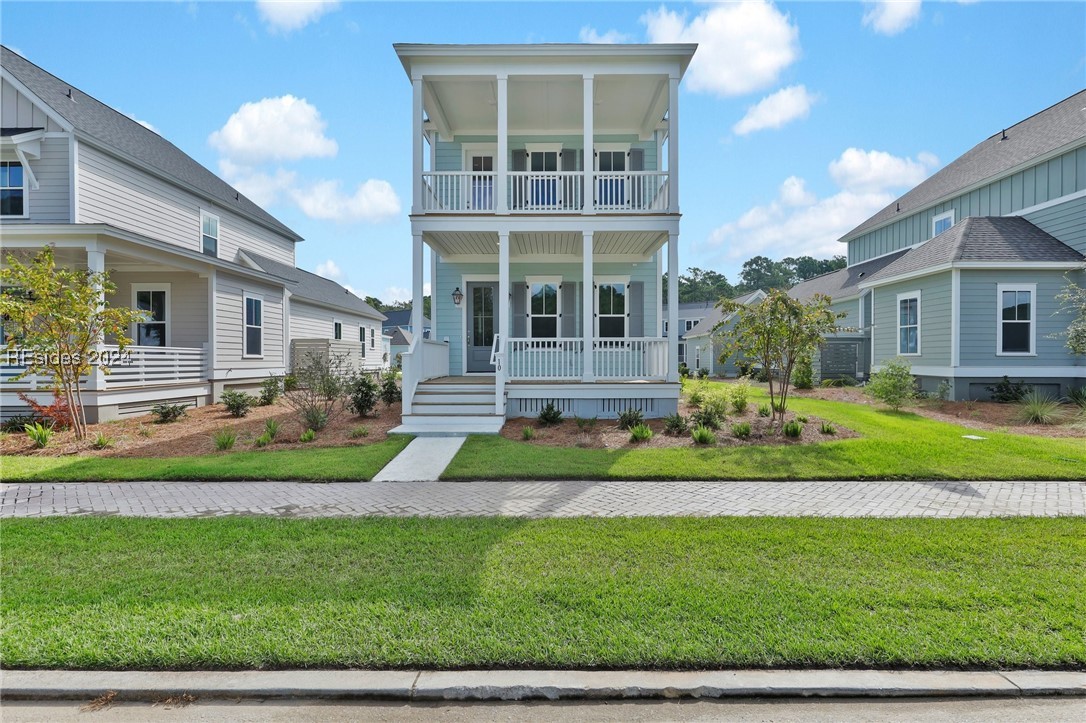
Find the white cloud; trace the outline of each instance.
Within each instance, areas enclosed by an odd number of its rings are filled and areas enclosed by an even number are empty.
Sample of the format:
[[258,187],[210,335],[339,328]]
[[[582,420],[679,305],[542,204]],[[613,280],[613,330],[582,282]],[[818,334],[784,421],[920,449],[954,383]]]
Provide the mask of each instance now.
[[896,157],[881,151],[866,151],[850,148],[829,164],[830,175],[840,188],[838,192],[821,199],[807,189],[804,179],[792,175],[781,183],[777,197],[770,202],[752,207],[737,219],[717,227],[709,236],[708,245],[720,250],[725,259],[736,261],[760,254],[775,258],[804,255],[825,257],[844,253],[844,248],[837,240],[857,225],[892,202],[899,192],[923,180],[937,166],[937,159],[929,153],[920,153],[917,160]]
[[601,34],[596,30],[590,26],[584,26],[580,29],[579,36],[580,42],[594,44],[615,44],[629,42],[630,36],[613,29]]
[[314,157],[334,157],[338,152],[338,143],[324,134],[326,124],[317,109],[305,100],[289,95],[245,103],[229,118],[222,128],[212,133],[208,139],[209,144],[227,158],[238,163],[251,165],[270,160],[295,160]]
[[390,220],[398,215],[401,209],[400,201],[391,185],[386,180],[370,179],[359,185],[353,194],[347,195],[340,190],[340,182],[336,180],[322,180],[306,188],[296,189],[291,192],[292,199],[307,216],[316,219],[346,222],[355,221],[378,222]]
[[686,79],[687,86],[691,91],[712,93],[718,96],[735,96],[759,90],[775,83],[781,71],[793,63],[799,55],[798,28],[772,4],[761,0],[749,2],[715,5],[703,11],[687,22],[687,13],[680,14],[661,6],[656,10],[646,12],[640,19],[647,29],[648,41],[655,43],[696,42],[699,47],[689,67]]
[[921,0],[878,0],[874,2],[865,2],[866,9],[863,16],[863,25],[871,28],[878,33],[890,36],[897,35],[918,21],[921,8]]
[[794,85],[782,89],[768,96],[749,108],[745,116],[733,126],[733,132],[739,135],[745,135],[758,130],[779,128],[795,120],[808,118],[811,106],[819,97],[815,94],[811,93],[802,85]]
[[124,113],[124,115],[137,123],[147,129],[157,134],[159,133],[158,129],[150,123],[146,121],[140,119],[133,114],[129,113]]
[[317,20],[325,14],[337,8],[339,4],[339,0],[257,0],[256,4],[259,15],[272,32],[285,34],[298,30]]
[[857,192],[880,191],[890,188],[914,186],[927,177],[938,164],[938,159],[932,154],[925,152],[920,153],[917,160],[894,156],[884,151],[867,151],[855,148],[848,148],[835,160],[829,164],[830,175],[841,188]]
[[296,173],[278,167],[271,173],[255,170],[247,166],[235,164],[227,159],[222,159],[219,164],[220,170],[224,179],[255,203],[263,207],[271,206],[283,198],[296,182]]
[[410,301],[412,297],[412,290],[402,287],[391,286],[386,288],[383,295],[379,297],[384,303],[393,303],[403,301]]

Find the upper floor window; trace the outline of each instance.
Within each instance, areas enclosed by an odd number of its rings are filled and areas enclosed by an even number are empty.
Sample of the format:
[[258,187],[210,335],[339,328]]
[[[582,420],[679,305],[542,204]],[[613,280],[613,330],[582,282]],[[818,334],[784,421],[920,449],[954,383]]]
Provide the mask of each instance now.
[[219,217],[206,212],[201,212],[202,246],[202,251],[204,254],[217,257],[217,253],[219,238]]
[[559,279],[528,279],[527,285],[530,334],[531,338],[555,338],[559,337],[560,299],[559,291],[561,287]]
[[685,322],[685,331],[690,332],[700,321],[700,319],[686,319]]
[[366,327],[359,325],[359,339],[361,347],[361,356],[364,358],[366,355]]
[[628,319],[626,298],[627,292],[627,284],[623,281],[609,281],[597,283],[597,333],[600,338],[625,338],[627,334],[627,323]]
[[920,355],[920,302],[921,296],[919,291],[898,294],[898,355]]
[[244,298],[244,342],[243,357],[263,357],[263,298],[246,294]]
[[952,210],[935,216],[932,221],[932,237],[937,236],[953,226],[955,222],[955,212]]
[[997,284],[999,314],[997,330],[997,355],[1034,355],[1034,305],[1036,297],[1036,284]]
[[20,162],[6,161],[0,163],[0,216],[23,217],[27,216],[26,191],[26,179],[23,166]]

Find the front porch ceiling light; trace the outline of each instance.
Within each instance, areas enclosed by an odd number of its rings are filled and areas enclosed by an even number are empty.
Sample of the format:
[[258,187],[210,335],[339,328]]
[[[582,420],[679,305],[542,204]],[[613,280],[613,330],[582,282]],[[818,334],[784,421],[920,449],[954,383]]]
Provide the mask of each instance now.
[[457,307],[459,307],[463,301],[464,295],[459,287],[456,287],[451,296],[454,304]]

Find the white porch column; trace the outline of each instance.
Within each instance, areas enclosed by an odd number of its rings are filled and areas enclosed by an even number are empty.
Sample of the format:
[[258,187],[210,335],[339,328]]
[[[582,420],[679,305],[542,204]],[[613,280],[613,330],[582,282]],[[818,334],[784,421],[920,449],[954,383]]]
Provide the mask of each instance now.
[[663,285],[662,276],[664,272],[664,255],[663,248],[657,252],[656,259],[657,278],[656,295],[656,314],[659,336],[667,336],[664,332],[664,320],[662,311],[663,305]]
[[[87,253],[87,264],[89,272],[100,274],[105,272],[105,252],[88,246]],[[89,390],[101,390],[105,388],[105,376],[101,370],[101,366],[95,366],[89,376]],[[105,307],[105,295],[101,284],[96,284],[99,310]],[[100,338],[95,343],[94,347],[100,359],[104,346],[104,340]]]
[[412,307],[411,320],[413,337],[421,338],[423,326],[423,280],[424,276],[423,237],[420,233],[412,235],[413,242],[412,253]]
[[582,313],[583,367],[582,382],[595,382],[594,365],[594,302],[595,294],[594,290],[593,251],[594,237],[592,231],[583,232],[583,256]]
[[[208,355],[206,373],[209,381],[214,382],[217,350],[216,318],[217,314],[217,274],[216,269],[211,268],[206,276],[207,284],[208,330],[208,342],[206,348]],[[284,326],[289,327],[289,309],[284,322]],[[211,388],[214,394],[214,383]],[[286,371],[290,371],[289,365]]]
[[594,186],[593,182],[594,156],[594,76],[586,73],[583,77],[583,142],[584,146],[583,175],[583,214],[594,214]]
[[412,186],[413,190],[412,199],[412,214],[421,213],[423,186],[422,180],[425,137],[423,129],[423,80],[421,76],[412,78]]
[[504,74],[499,74],[496,81],[497,87],[496,103],[497,117],[497,146],[495,163],[496,179],[495,208],[497,214],[508,214],[508,203],[507,196],[509,183],[507,175],[509,154],[508,149],[508,76]]
[[678,325],[678,294],[679,290],[677,281],[679,276],[678,261],[678,233],[670,233],[668,241],[668,322],[669,329],[668,338],[668,361],[667,382],[679,382],[678,363],[679,330]]
[[512,327],[510,316],[511,312],[510,295],[511,288],[510,281],[510,236],[507,230],[498,231],[499,255],[499,275],[498,322],[497,331],[500,335],[498,351],[498,365],[495,371],[495,413],[501,415],[505,413],[504,388],[505,384],[507,363],[505,350],[509,348],[508,341],[509,334]]
[[431,246],[430,251],[430,284],[431,290],[430,294],[431,298],[431,339],[439,340],[437,318],[438,301],[437,296],[437,264],[438,256],[435,250]]
[[678,110],[679,100],[679,77],[670,77],[669,82],[668,137],[668,176],[669,198],[669,213],[675,214],[679,213],[679,114]]

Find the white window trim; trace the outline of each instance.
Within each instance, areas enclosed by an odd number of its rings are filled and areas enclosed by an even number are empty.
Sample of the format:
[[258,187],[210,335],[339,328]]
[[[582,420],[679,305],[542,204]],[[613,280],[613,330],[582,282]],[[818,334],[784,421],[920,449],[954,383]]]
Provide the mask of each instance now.
[[[264,333],[265,326],[264,322],[265,318],[265,300],[263,295],[250,292],[243,292],[242,323],[242,358],[261,359],[264,357],[264,343],[265,337]],[[261,329],[260,344],[260,354],[250,354],[246,353],[246,330],[251,327]],[[246,324],[246,308],[248,299],[253,299],[260,302],[260,318],[261,322],[259,326]]]
[[[556,317],[556,339],[562,339],[562,292],[563,278],[556,276],[525,276],[526,311],[527,315],[526,334],[528,338],[535,338],[532,333],[532,326],[531,291],[532,284],[552,284],[556,286],[556,315],[542,314],[540,318]],[[551,337],[539,337],[543,340]]]
[[[897,294],[897,299],[895,310],[897,329],[896,345],[897,347],[897,356],[908,357],[918,357],[922,355],[922,302],[920,290],[916,290]],[[900,332],[902,328],[901,322],[900,305],[902,301],[909,299],[916,299],[917,303],[917,352],[901,352],[901,337]]]
[[[171,283],[167,282],[159,283],[134,283],[131,285],[132,293],[132,309],[137,310],[137,292],[142,291],[165,291],[165,318],[163,322],[165,326],[165,347],[172,347]],[[134,342],[138,341],[137,324],[133,324],[130,335]]]
[[472,156],[488,156],[492,158],[494,162],[495,174],[497,167],[497,145],[493,143],[465,143],[461,145],[462,151],[462,163],[461,167],[463,172],[471,172],[470,163]]
[[[599,286],[603,284],[623,284],[625,288],[625,298],[626,312],[623,316],[624,322],[624,330],[622,339],[629,339],[629,323],[631,311],[629,307],[630,302],[629,298],[630,276],[601,276],[593,278],[594,332],[594,338],[600,339],[599,324],[601,315],[599,309]],[[607,316],[614,317],[614,313]]]
[[525,151],[529,154],[536,152],[551,152],[560,153],[563,149],[563,144],[560,142],[556,143],[525,143]]
[[[30,189],[29,176],[30,176],[28,164],[20,158],[11,158],[5,157],[1,159],[5,162],[17,163],[22,167],[23,185],[22,183],[23,199],[23,213],[20,215],[3,215],[2,218],[9,219],[25,219],[30,217]],[[16,187],[12,186],[7,188],[13,189]]]
[[936,236],[935,229],[939,221],[949,219],[950,221],[950,227],[953,227],[955,223],[955,212],[952,208],[951,210],[935,216],[932,219],[931,232],[932,230],[932,237]]
[[625,163],[626,170],[619,172],[610,171],[606,173],[629,173],[629,156],[631,148],[631,144],[627,143],[599,143],[593,145],[593,170],[599,173],[599,154],[602,152],[620,152],[626,155],[627,159]]
[[219,258],[220,247],[221,243],[221,220],[219,216],[201,208],[200,213],[199,244],[199,251],[201,254],[211,256],[211,254],[207,254],[204,249],[203,238],[204,235],[203,230],[205,220],[210,219],[214,219],[216,232],[215,237],[215,251],[214,258]]
[[[332,341],[333,340],[343,341],[343,335],[344,323],[340,319],[333,317]],[[335,333],[336,324],[339,324],[340,328],[340,335],[337,340]]]
[[[1036,356],[1037,298],[1036,283],[998,283],[997,287],[996,306],[996,356],[1007,357],[1032,357]],[[1030,315],[1029,352],[1003,352],[1003,332],[1002,305],[1002,295],[1004,291],[1026,291],[1031,293],[1030,300]]]

